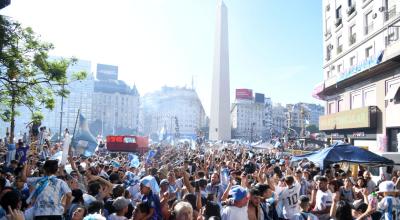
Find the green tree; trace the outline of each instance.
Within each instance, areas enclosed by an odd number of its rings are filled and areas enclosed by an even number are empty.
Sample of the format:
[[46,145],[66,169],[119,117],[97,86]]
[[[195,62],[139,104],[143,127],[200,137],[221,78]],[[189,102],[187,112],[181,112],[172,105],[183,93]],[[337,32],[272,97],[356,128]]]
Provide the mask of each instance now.
[[22,25],[8,17],[0,16],[0,116],[3,121],[10,123],[10,143],[13,143],[15,123],[15,117],[19,115],[17,108],[21,106],[27,107],[32,112],[32,121],[39,121],[43,119],[43,115],[39,112],[42,108],[53,109],[55,105],[55,95],[67,97],[69,92],[65,87],[69,82],[69,80],[80,80],[86,78],[87,73],[83,72],[74,73],[72,79],[68,79],[66,72],[68,67],[76,62],[75,58],[68,59],[50,60],[47,53],[55,47],[52,44],[40,41],[38,34],[37,36],[30,27],[24,28]]
[[306,126],[308,127],[305,129],[311,133],[318,133],[319,132],[319,128],[315,125],[308,125],[310,126]]

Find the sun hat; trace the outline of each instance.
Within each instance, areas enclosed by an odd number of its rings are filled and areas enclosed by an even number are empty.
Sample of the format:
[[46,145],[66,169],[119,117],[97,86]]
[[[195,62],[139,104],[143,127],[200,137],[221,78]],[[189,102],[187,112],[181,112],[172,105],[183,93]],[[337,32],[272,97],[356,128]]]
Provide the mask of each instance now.
[[395,189],[395,185],[393,181],[384,181],[379,184],[379,189],[378,193],[389,192],[396,192],[399,191]]

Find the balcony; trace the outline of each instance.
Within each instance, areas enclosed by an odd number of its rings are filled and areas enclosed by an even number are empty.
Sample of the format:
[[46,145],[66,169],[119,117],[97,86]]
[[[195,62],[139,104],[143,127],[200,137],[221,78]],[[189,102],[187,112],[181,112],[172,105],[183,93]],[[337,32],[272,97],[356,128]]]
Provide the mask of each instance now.
[[351,45],[355,43],[356,41],[356,34],[355,33],[353,34],[349,37],[349,45]]
[[368,24],[368,25],[364,27],[365,35],[366,35],[372,32],[373,31],[373,27],[374,27],[373,23],[372,23]]

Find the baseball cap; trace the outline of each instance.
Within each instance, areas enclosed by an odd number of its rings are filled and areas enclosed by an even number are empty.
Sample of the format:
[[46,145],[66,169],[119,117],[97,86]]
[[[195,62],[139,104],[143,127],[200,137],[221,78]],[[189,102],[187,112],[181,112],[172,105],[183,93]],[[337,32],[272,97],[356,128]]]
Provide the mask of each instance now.
[[279,165],[285,165],[285,161],[286,160],[282,159],[279,161]]
[[114,208],[118,211],[123,209],[127,207],[128,207],[129,203],[130,203],[129,200],[121,196],[121,197],[116,198],[113,202],[112,204]]
[[234,186],[234,188],[233,186],[229,192],[229,196],[235,201],[237,201],[241,200],[247,196],[247,190],[244,188],[240,186]]
[[379,184],[379,191],[378,191],[379,193],[384,192],[396,192],[399,191],[395,189],[395,183],[394,185],[393,181],[384,181]]
[[275,164],[276,163],[275,159],[271,159],[270,162],[271,164]]

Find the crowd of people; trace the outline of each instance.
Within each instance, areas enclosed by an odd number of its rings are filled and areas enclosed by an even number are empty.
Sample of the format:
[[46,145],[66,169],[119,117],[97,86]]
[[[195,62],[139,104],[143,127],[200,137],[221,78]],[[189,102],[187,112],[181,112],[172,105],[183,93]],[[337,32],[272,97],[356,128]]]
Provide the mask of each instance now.
[[[132,163],[132,154],[124,153],[106,152],[103,143],[95,154],[88,156],[69,154],[67,163],[63,165],[52,156],[61,150],[60,143],[51,143],[46,140],[36,140],[29,145],[22,139],[17,142],[11,154],[7,153],[0,168],[0,220],[5,219],[71,220],[94,219],[123,220],[127,219],[178,220],[247,220],[282,220],[286,219],[293,220],[335,219],[339,220],[356,219],[400,219],[400,203],[398,191],[400,183],[400,172],[394,171],[378,182],[374,182],[369,171],[365,167],[357,166],[358,172],[337,164],[323,170],[311,161],[304,160],[292,164],[290,156],[276,149],[260,151],[236,144],[212,144],[206,143],[193,148],[184,144],[175,145],[159,144],[150,147],[153,155],[146,154],[138,156],[139,164]],[[1,147],[7,150],[6,139]]]

